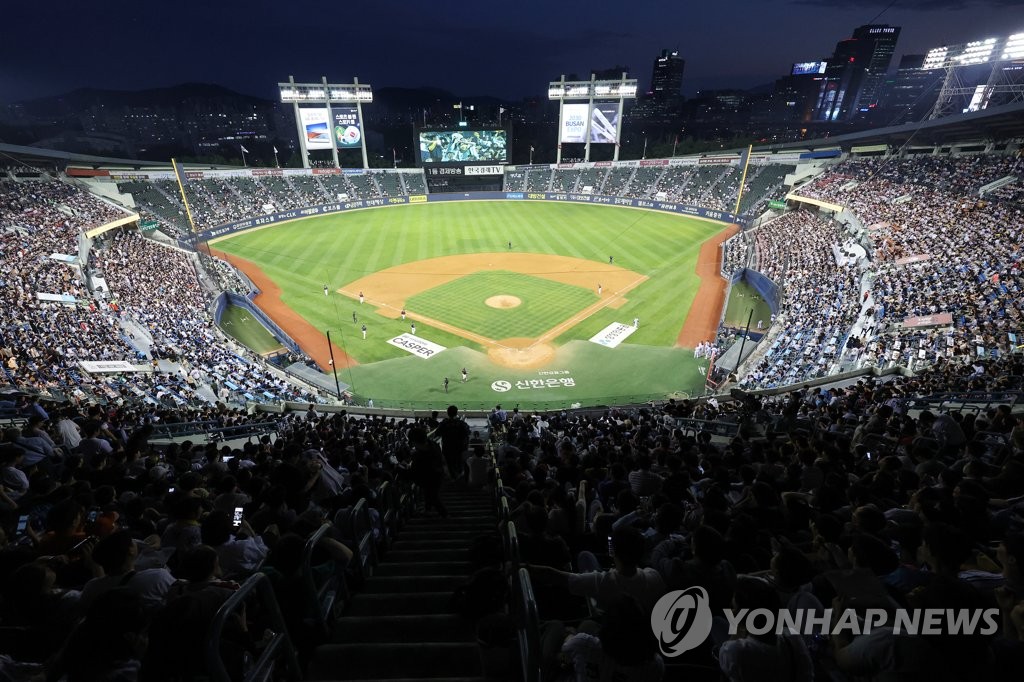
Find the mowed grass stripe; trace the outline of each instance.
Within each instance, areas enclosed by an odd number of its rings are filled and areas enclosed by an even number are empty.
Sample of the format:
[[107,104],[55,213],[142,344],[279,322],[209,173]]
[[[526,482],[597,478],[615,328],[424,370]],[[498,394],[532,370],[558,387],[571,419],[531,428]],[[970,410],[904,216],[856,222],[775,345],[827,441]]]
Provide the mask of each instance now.
[[[506,271],[493,271],[472,274],[433,288],[410,299],[406,305],[410,312],[427,316],[485,336],[494,340],[517,337],[536,337],[596,301],[596,295],[585,289],[541,278]],[[498,295],[518,296],[522,304],[512,308],[495,308],[487,305],[485,300]]]

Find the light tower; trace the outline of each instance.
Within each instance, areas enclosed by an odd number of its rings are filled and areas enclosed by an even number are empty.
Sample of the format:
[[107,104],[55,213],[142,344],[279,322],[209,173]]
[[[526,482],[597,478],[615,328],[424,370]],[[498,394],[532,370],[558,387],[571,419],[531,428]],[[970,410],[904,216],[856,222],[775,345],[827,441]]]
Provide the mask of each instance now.
[[[1024,84],[1021,77],[1024,65],[1024,33],[1018,33],[1005,38],[990,38],[957,45],[938,47],[928,52],[921,67],[922,71],[944,69],[945,75],[940,92],[928,119],[936,119],[955,112],[958,102],[970,97],[965,111],[975,111],[987,108],[995,94],[1003,96],[1003,104],[1024,101]],[[981,83],[971,77],[974,70],[989,68],[985,82]]]
[[[368,163],[361,105],[373,102],[372,88],[367,84],[360,84],[356,77],[351,84],[329,84],[325,76],[320,83],[296,83],[293,76],[289,76],[289,83],[279,83],[281,103],[292,103],[299,139],[304,168],[310,168],[308,150],[331,149],[335,167],[339,166],[337,151],[339,147],[345,148],[361,146],[363,167],[367,169]],[[323,107],[300,107],[300,104],[319,104]],[[331,103],[349,105],[332,109]]]
[[[591,143],[614,143],[614,160],[618,160],[619,154],[624,99],[636,97],[637,79],[628,79],[624,72],[620,80],[597,80],[593,74],[589,81],[566,81],[564,74],[559,81],[549,82],[548,99],[559,101],[559,137],[556,162],[561,163],[562,143],[585,143],[585,161],[589,161]],[[608,120],[609,107],[601,107],[603,101],[616,106],[613,122]],[[585,100],[586,104],[565,104],[566,101],[576,101]],[[595,100],[603,100],[595,104]]]

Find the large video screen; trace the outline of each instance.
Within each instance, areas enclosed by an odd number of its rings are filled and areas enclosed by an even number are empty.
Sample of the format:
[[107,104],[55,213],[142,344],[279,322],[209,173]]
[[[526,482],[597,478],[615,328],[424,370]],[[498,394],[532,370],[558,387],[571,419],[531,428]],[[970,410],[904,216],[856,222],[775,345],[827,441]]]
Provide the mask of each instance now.
[[420,131],[419,138],[421,160],[422,164],[488,161],[507,161],[507,145],[506,130],[464,130],[448,131]]
[[828,63],[824,61],[816,61],[812,62],[794,63],[791,75],[824,74]]

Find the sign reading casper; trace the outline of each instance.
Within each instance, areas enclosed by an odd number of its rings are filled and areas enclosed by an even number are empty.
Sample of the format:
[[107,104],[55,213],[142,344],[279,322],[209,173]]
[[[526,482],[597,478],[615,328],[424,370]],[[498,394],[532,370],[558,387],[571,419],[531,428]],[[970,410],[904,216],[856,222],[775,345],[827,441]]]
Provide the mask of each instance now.
[[390,339],[386,342],[403,350],[423,359],[427,359],[445,350],[447,348],[408,333],[405,333],[399,336]]
[[609,348],[615,348],[633,333],[637,328],[633,326],[620,323],[612,323],[596,335],[590,339],[590,341]]

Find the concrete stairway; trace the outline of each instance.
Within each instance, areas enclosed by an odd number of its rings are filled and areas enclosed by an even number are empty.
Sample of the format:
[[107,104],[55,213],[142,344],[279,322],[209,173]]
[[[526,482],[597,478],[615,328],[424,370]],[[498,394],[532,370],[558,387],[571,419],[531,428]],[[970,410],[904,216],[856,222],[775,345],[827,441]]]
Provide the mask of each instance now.
[[468,548],[475,537],[495,530],[497,523],[490,493],[468,492],[451,485],[441,494],[450,514],[447,519],[418,517],[408,520],[394,543],[336,625],[331,643],[317,647],[307,677],[312,680],[382,681],[425,680],[460,682],[482,681],[480,658],[472,623],[452,611],[452,596],[455,589],[467,581],[474,567],[468,560]]

